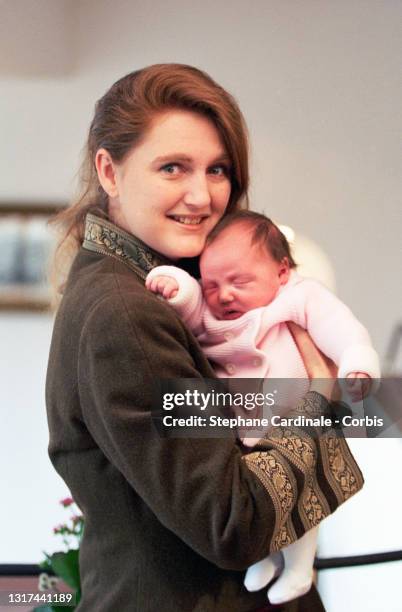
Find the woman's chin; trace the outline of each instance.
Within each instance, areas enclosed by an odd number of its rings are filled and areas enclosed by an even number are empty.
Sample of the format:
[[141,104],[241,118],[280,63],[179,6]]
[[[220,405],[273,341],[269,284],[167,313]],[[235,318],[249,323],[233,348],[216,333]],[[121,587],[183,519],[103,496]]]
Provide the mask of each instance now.
[[200,255],[204,247],[205,243],[205,239],[195,241],[195,240],[190,241],[179,239],[178,244],[173,247],[172,245],[167,249],[165,251],[165,255],[172,260],[176,260],[186,258],[191,258],[196,257]]

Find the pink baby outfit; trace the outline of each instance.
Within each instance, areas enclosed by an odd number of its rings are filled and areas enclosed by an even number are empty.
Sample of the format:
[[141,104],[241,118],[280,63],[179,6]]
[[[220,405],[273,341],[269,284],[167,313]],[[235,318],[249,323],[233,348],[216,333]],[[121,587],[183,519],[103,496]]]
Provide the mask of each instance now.
[[368,332],[354,316],[348,307],[317,281],[302,277],[292,270],[288,282],[280,288],[273,301],[266,306],[250,310],[235,320],[219,320],[215,318],[203,298],[200,284],[186,272],[173,266],[159,266],[150,271],[149,278],[161,275],[173,277],[180,286],[177,295],[168,301],[194,333],[209,360],[213,362],[216,373],[219,377],[254,378],[308,378],[303,362],[286,323],[291,320],[307,330],[318,348],[338,365],[338,378],[343,378],[352,372],[364,372],[374,379],[378,379],[380,375],[378,356],[372,346]]

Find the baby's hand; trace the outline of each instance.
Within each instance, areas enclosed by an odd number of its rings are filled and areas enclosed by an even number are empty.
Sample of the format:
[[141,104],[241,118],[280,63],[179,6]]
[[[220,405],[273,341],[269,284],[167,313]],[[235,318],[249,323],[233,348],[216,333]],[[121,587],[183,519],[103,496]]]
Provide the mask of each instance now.
[[353,372],[348,374],[346,378],[348,379],[346,385],[347,391],[351,398],[353,402],[361,401],[365,397],[367,396],[370,390],[371,386],[371,379],[369,375],[363,372]]
[[178,292],[179,286],[176,280],[169,276],[159,275],[161,276],[156,276],[150,279],[146,278],[146,285],[147,289],[157,294],[162,295],[166,299],[170,299],[175,297]]

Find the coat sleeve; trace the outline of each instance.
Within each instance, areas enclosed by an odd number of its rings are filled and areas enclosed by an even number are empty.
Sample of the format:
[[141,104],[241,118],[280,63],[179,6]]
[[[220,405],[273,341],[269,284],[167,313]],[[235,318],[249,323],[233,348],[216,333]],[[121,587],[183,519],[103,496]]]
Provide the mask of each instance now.
[[[342,438],[335,438],[327,443],[309,438],[304,445],[267,440],[260,443],[257,451],[245,455],[233,436],[219,439],[164,438],[160,436],[151,419],[152,390],[158,378],[201,378],[189,348],[190,336],[176,314],[165,304],[150,295],[141,299],[122,290],[104,298],[92,307],[81,334],[78,369],[79,381],[78,390],[85,423],[94,439],[106,457],[124,476],[131,487],[145,502],[163,524],[201,555],[222,568],[242,570],[265,556],[267,552],[281,548],[299,537],[322,520],[362,486],[362,477]],[[305,397],[298,409],[308,412],[322,410],[328,405],[320,395],[312,393]],[[341,453],[345,460],[339,463]],[[328,466],[329,477],[324,475]]]

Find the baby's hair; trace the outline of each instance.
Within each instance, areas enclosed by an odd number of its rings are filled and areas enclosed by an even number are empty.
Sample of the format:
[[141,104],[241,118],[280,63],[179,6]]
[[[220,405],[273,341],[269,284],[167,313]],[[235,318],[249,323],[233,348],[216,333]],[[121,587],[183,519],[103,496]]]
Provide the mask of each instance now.
[[274,222],[263,214],[252,211],[245,210],[226,215],[222,218],[209,234],[206,241],[206,246],[210,245],[226,228],[236,223],[242,223],[249,227],[253,230],[251,243],[265,247],[276,262],[281,263],[286,257],[290,268],[296,268],[297,265],[292,256],[290,246],[285,236]]

